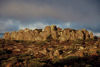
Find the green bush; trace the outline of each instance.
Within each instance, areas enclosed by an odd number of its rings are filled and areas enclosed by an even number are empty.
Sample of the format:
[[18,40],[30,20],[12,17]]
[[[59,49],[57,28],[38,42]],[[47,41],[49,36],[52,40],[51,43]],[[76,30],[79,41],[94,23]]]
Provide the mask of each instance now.
[[90,56],[90,53],[86,52],[83,52],[83,55],[86,57]]
[[100,50],[97,50],[96,52],[99,56],[100,54]]
[[66,58],[67,61],[74,60],[78,60],[80,58],[77,56],[70,56]]
[[4,50],[0,50],[0,55],[6,54],[6,51]]
[[78,39],[74,41],[74,44],[82,44],[84,40]]
[[35,60],[30,60],[28,64],[29,67],[42,67],[46,64],[44,62],[34,61]]

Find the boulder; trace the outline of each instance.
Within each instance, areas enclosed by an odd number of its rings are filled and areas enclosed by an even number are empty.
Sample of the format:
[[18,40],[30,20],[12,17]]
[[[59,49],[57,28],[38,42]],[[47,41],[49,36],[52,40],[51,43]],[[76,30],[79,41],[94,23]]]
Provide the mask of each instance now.
[[10,33],[8,32],[6,32],[3,37],[5,39],[11,39]]
[[83,40],[84,40],[84,35],[82,31],[81,30],[77,30],[76,33],[76,39]]
[[51,34],[45,31],[42,32],[40,32],[40,36],[42,37],[42,41],[46,41],[48,39],[50,35]]
[[55,50],[54,52],[54,56],[59,56],[60,55],[59,50]]
[[90,39],[94,39],[93,33],[91,31],[90,34]]
[[44,30],[45,31],[49,33],[51,32],[51,27],[50,26],[46,26]]
[[90,39],[90,35],[88,31],[85,29],[80,30],[82,31],[84,35],[84,39],[86,40]]
[[52,31],[51,33],[52,39],[57,40],[58,39],[58,35],[57,31]]
[[48,52],[46,48],[45,48],[39,52],[43,54],[43,55],[47,55]]
[[59,56],[64,52],[61,50],[55,50],[54,52],[54,56]]
[[57,29],[56,25],[51,25],[51,31],[57,31]]

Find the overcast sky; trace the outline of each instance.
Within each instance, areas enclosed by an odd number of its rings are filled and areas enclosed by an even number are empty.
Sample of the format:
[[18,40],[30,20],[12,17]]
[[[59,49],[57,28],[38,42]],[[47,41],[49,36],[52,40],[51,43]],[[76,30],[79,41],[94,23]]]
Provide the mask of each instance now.
[[35,28],[43,28],[47,25],[49,25],[54,24],[63,28],[71,28],[80,29],[85,28],[94,32],[95,32],[99,33],[100,31],[100,0],[0,0],[0,31],[1,33],[4,32],[17,30],[22,29],[27,27],[28,28],[34,29]]

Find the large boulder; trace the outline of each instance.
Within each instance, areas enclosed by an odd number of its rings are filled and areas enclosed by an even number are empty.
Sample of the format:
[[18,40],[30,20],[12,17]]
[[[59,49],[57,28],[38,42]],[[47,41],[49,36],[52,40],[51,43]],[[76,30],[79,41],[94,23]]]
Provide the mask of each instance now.
[[52,32],[51,31],[51,27],[50,26],[46,26],[44,30],[45,31],[48,33]]
[[61,32],[61,34],[59,38],[60,42],[63,42],[71,39],[71,33],[72,29],[67,28],[65,29]]
[[83,40],[84,40],[84,35],[82,31],[81,30],[77,30],[76,33],[76,39]]
[[70,32],[70,40],[76,40],[76,35],[75,37],[76,32],[75,31],[71,31],[73,32]]
[[51,33],[53,31],[57,31],[57,27],[55,25],[51,25]]
[[50,35],[51,34],[45,31],[41,32],[40,31],[40,36],[44,38],[42,39],[43,41],[47,40]]
[[8,32],[6,32],[3,37],[5,39],[11,39],[10,33]]
[[93,39],[94,39],[93,33],[91,31],[90,33],[90,38]]

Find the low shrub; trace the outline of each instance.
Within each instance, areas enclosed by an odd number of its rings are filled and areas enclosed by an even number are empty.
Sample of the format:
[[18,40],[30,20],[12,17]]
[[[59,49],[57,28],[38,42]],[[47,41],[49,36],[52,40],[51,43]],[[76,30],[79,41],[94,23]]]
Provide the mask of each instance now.
[[96,52],[99,56],[100,54],[100,50],[97,50]]

